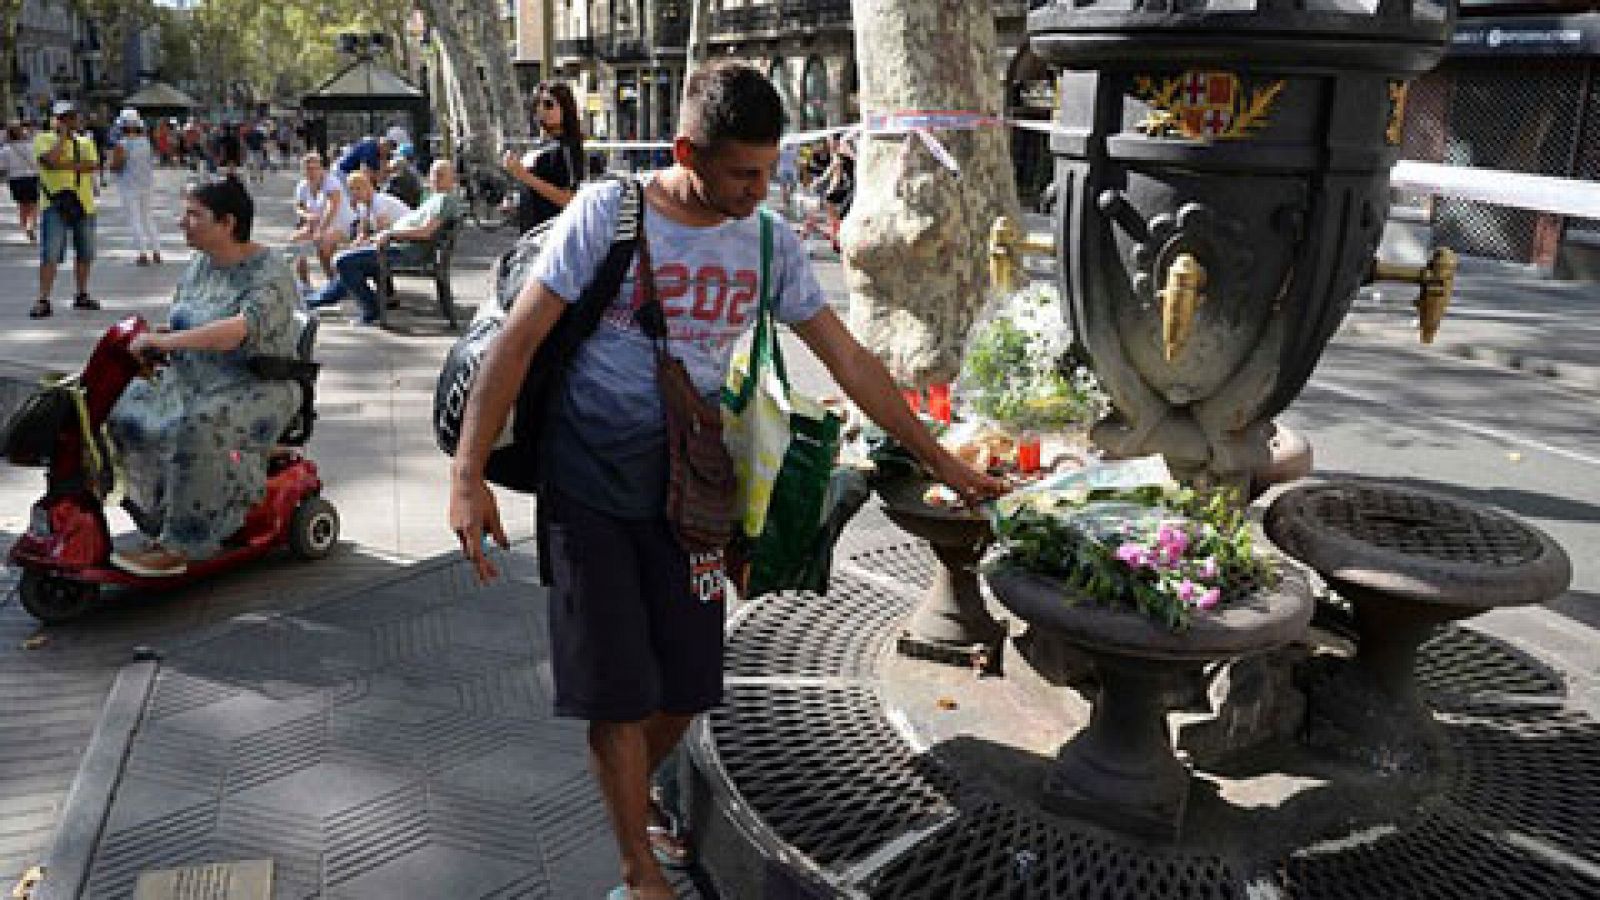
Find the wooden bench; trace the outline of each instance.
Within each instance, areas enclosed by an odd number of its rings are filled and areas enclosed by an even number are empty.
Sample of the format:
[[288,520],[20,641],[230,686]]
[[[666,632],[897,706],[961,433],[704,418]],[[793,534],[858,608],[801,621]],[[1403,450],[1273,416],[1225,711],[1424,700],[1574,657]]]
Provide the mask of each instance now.
[[444,220],[433,239],[423,244],[425,252],[420,260],[413,262],[395,262],[387,258],[387,254],[378,253],[379,275],[377,280],[380,322],[386,310],[397,306],[393,276],[400,275],[430,277],[434,280],[436,297],[439,309],[452,331],[460,330],[456,315],[450,277],[454,249],[462,224],[462,218],[457,216]]

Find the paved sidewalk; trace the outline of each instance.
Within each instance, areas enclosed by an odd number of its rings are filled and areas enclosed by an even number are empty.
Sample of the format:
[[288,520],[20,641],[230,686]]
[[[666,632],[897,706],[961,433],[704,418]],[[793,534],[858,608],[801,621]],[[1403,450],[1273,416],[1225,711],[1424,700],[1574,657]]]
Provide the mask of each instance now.
[[[83,837],[56,843],[44,897],[129,898],[140,872],[223,861],[273,859],[275,898],[601,898],[617,881],[618,864],[599,797],[586,768],[583,725],[552,718],[543,598],[532,555],[519,548],[504,556],[508,576],[489,588],[476,587],[466,566],[450,558],[413,566],[396,575],[289,612],[241,617],[169,652],[159,663],[130,666],[106,707],[96,744],[129,748],[122,766],[84,766],[63,829]],[[698,896],[684,877],[680,896]]]
[[[45,853],[109,689],[136,645],[171,646],[200,630],[243,614],[274,613],[402,571],[407,564],[451,550],[455,541],[444,526],[445,466],[426,425],[437,368],[451,340],[433,313],[432,285],[416,279],[399,280],[406,306],[391,331],[355,330],[333,319],[325,323],[319,338],[318,422],[308,451],[318,463],[342,522],[342,542],[329,559],[311,565],[276,556],[181,591],[154,596],[117,592],[98,614],[72,625],[41,629],[15,602],[0,605],[0,780],[0,888],[7,889]],[[55,316],[37,321],[25,318],[37,285],[37,251],[15,226],[15,207],[0,199],[0,319],[0,385],[35,380],[41,372],[76,370],[104,329],[122,316],[135,313],[164,322],[170,295],[189,257],[176,227],[182,172],[159,172],[156,214],[165,234],[165,266],[136,268],[119,195],[113,187],[102,193],[98,259],[91,284],[103,312],[71,311],[70,263],[57,279]],[[7,544],[24,527],[29,506],[43,491],[39,472],[0,465],[0,542]],[[511,238],[499,233],[462,239],[456,266],[456,296],[469,304],[485,290],[490,263]],[[257,193],[257,238],[281,244],[289,229],[292,176],[276,172]],[[531,534],[531,503],[514,495],[501,498],[513,538]],[[0,598],[12,590],[16,573],[7,571],[0,582]],[[111,524],[120,533],[132,527],[119,511]]]

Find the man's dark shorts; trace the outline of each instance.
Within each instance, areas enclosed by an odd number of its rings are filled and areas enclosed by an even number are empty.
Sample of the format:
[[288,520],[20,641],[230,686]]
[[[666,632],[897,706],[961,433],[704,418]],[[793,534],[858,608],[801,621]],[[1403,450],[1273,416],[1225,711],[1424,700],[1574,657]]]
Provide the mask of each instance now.
[[662,516],[647,520],[620,519],[592,509],[551,487],[539,494],[545,510],[552,579],[550,598],[550,642],[555,684],[555,712],[561,716],[596,721],[632,722],[659,712],[690,715],[708,710],[722,702],[722,662],[725,601],[701,602],[690,589],[690,562]]

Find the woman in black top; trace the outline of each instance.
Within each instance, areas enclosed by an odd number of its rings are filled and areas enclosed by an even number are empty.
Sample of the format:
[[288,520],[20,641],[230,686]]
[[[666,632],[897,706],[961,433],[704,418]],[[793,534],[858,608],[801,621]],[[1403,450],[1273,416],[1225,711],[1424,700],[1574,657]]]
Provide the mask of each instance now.
[[582,179],[584,154],[582,133],[575,101],[570,88],[565,84],[547,81],[540,84],[536,93],[534,115],[544,141],[527,154],[519,157],[513,149],[505,152],[502,165],[522,186],[517,216],[519,230],[525,232],[555,217],[570,200]]

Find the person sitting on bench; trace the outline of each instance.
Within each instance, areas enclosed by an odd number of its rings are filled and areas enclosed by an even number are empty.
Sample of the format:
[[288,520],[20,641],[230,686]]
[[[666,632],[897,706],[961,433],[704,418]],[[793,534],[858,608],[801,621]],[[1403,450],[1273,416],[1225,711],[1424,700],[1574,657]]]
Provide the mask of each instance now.
[[428,251],[427,245],[445,223],[459,216],[459,202],[454,193],[456,178],[453,164],[446,160],[438,160],[430,168],[428,177],[430,192],[418,208],[398,218],[391,226],[376,232],[369,243],[340,252],[333,261],[338,282],[332,282],[309,300],[312,307],[337,304],[346,292],[355,297],[360,313],[352,324],[370,327],[379,323],[379,300],[369,281],[377,278],[380,272],[378,253],[384,253],[390,263],[412,264],[418,262]]

